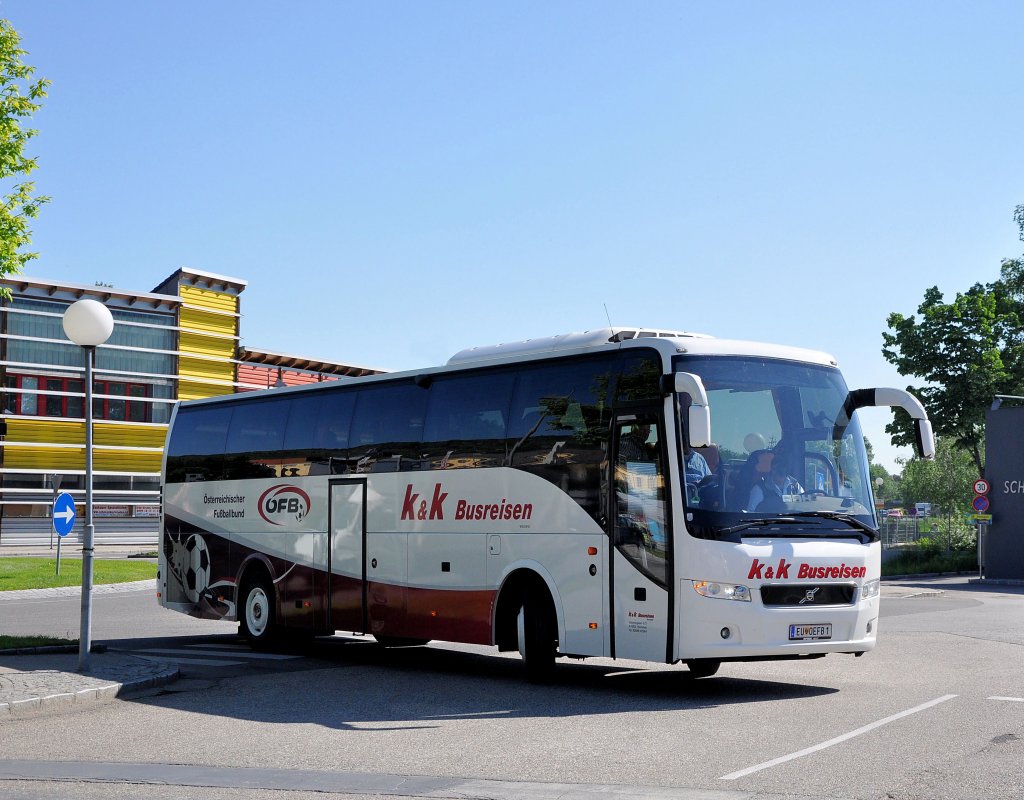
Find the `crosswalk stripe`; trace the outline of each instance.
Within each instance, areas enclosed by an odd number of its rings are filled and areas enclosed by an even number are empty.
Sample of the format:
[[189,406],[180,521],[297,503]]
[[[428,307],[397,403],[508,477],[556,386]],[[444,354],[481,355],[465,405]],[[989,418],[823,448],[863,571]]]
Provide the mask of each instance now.
[[288,660],[301,657],[296,655],[249,652],[224,651],[204,649],[169,649],[147,648],[137,652],[159,654],[193,656],[192,655],[217,657],[215,656],[260,660]]
[[134,652],[133,655],[144,660],[158,662],[163,662],[172,661],[176,663],[180,663],[211,666],[232,666],[245,664],[245,661],[232,661],[221,659],[214,659],[192,658],[180,657],[172,659],[157,657],[159,656],[147,656],[140,652]]

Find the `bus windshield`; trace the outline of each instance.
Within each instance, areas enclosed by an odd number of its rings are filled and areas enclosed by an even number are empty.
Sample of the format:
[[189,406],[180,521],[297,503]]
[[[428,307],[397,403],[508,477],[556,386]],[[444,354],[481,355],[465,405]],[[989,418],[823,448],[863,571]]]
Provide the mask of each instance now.
[[[713,444],[695,451],[683,444],[687,528],[697,537],[736,540],[741,536],[834,536],[841,534],[874,541],[877,537],[865,443],[856,415],[849,421],[843,410],[848,391],[841,373],[835,368],[769,358],[680,356],[675,359],[675,370],[699,375],[706,389],[711,413]],[[685,420],[688,395],[679,395],[678,420]]]

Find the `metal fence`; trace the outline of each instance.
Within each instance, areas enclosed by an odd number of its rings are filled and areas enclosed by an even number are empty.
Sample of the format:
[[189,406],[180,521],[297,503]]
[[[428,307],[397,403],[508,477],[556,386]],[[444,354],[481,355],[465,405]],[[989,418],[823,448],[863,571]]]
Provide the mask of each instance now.
[[899,549],[916,544],[922,539],[926,538],[939,543],[941,551],[950,552],[953,548],[953,540],[954,528],[962,528],[959,520],[950,514],[945,515],[921,517],[888,517],[883,519],[880,530],[883,549]]
[[[159,517],[149,518],[100,518],[94,520],[96,545],[129,545],[156,549],[159,538]],[[4,517],[0,522],[0,550],[15,547],[25,547],[55,544],[56,539],[50,518],[28,517]],[[73,529],[65,539],[62,546],[81,546],[85,524],[84,519],[79,516]]]

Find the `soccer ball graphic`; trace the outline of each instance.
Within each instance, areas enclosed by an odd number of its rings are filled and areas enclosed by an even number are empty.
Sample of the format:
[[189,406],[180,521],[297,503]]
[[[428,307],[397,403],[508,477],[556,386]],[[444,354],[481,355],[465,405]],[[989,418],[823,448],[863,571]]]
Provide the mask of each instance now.
[[183,550],[183,559],[182,568],[185,593],[191,602],[196,603],[209,584],[210,570],[210,557],[208,548],[204,539],[199,534],[193,534],[186,540]]

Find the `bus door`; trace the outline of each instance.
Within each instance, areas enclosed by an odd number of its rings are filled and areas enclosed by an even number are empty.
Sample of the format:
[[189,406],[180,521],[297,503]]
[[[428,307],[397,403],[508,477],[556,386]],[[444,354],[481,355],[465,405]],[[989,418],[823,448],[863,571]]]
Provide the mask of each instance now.
[[662,415],[653,409],[647,413],[617,414],[613,427],[613,449],[610,504],[612,548],[610,570],[613,632],[612,657],[657,661],[668,661],[670,622],[670,599],[669,594],[672,544],[666,476],[667,442]]
[[364,480],[336,479],[329,482],[328,563],[329,585],[328,609],[330,629],[358,632],[366,632],[366,571],[365,567],[366,507],[366,484]]

